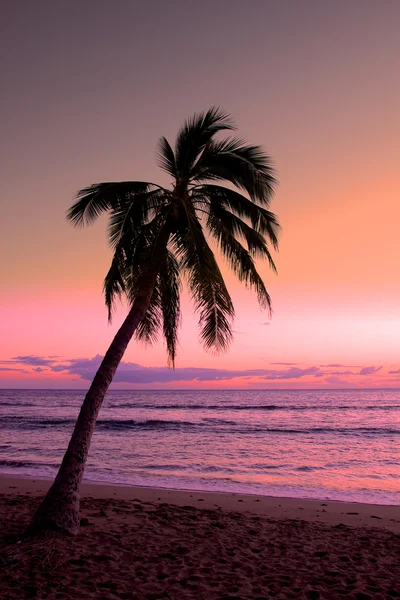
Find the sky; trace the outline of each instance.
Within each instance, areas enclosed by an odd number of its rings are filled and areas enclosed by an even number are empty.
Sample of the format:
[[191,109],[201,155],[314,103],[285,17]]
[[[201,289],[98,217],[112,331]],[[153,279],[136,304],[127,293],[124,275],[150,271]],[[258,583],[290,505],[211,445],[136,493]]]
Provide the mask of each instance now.
[[0,255],[0,388],[86,388],[127,310],[122,305],[110,327],[101,293],[103,279],[110,261],[105,218],[87,230],[76,230],[66,222],[65,213],[78,189],[95,182],[139,179],[168,184],[168,176],[157,167],[155,154],[158,138],[164,134],[171,142],[185,118],[216,104],[233,115],[240,136],[263,147],[273,159],[280,183],[271,205],[282,225],[276,277],[262,262],[258,266],[273,299],[273,318],[259,309],[255,297],[222,268],[236,308],[235,339],[228,353],[218,357],[205,352],[200,343],[193,306],[185,292],[176,371],[166,369],[166,353],[162,340],[151,348],[132,341],[115,378],[114,388],[299,388],[400,387],[400,246],[398,237],[400,182],[400,35],[400,3],[396,0],[282,0],[124,1],[4,0],[0,28],[2,142],[0,146]]

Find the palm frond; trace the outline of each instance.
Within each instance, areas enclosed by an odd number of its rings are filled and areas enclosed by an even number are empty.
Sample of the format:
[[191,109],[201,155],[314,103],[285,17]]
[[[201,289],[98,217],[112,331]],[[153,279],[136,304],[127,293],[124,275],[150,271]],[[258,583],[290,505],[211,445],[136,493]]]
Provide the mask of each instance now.
[[121,202],[131,199],[134,195],[145,193],[153,184],[138,181],[136,182],[115,182],[97,183],[79,190],[76,196],[78,200],[71,206],[67,212],[67,219],[75,226],[86,226],[92,224],[94,220],[104,212],[114,208],[118,208]]
[[231,342],[232,338],[232,320],[234,316],[233,304],[214,256],[205,238],[199,221],[194,215],[188,215],[188,227],[180,229],[171,237],[180,263],[180,267],[186,276],[190,291],[195,304],[195,308],[199,313],[200,337],[206,349],[214,349],[218,352],[226,350]]
[[124,263],[122,255],[118,253],[115,253],[109,270],[104,280],[103,291],[108,312],[108,319],[111,323],[113,310],[116,299],[121,297],[124,293],[126,291],[123,272],[124,268]]
[[167,353],[170,364],[174,367],[176,355],[176,349],[178,337],[178,330],[180,315],[180,283],[179,266],[175,258],[168,250],[160,266],[160,268],[149,306],[135,333],[136,339],[152,344],[156,342],[161,328],[167,345]]
[[[207,223],[208,229],[216,240],[223,254],[227,260],[236,276],[250,288],[255,289],[260,306],[268,309],[270,314],[272,310],[271,299],[263,281],[257,270],[253,259],[250,254],[235,237],[231,229],[227,224],[226,220],[223,220],[213,213],[209,213]],[[271,257],[270,264],[275,270],[275,266]]]
[[268,206],[272,197],[276,183],[274,171],[270,159],[259,146],[245,146],[242,139],[232,138],[219,142],[211,141],[207,145],[191,173],[191,181],[198,182],[225,180],[237,187],[247,192],[252,200],[258,202],[262,205]]
[[[146,280],[153,272],[158,270],[160,260],[162,261],[165,253],[168,236],[168,231],[162,233],[163,227],[165,231],[165,216],[161,211],[150,221],[140,227],[128,229],[119,240],[115,247],[112,264],[105,280],[103,289],[110,320],[112,315],[112,311],[116,298],[124,294],[132,305],[141,288],[146,285]],[[166,238],[160,244],[160,237]]]
[[268,237],[275,250],[278,250],[278,237],[280,229],[280,225],[275,214],[260,206],[236,191],[219,185],[204,184],[195,188],[193,197],[202,199],[205,206],[221,206],[228,209],[240,217],[248,219],[251,223],[252,227],[260,234]]
[[155,215],[155,211],[161,207],[166,202],[167,190],[158,187],[145,192],[137,194],[129,200],[121,203],[110,211],[110,216],[108,229],[109,241],[111,247],[115,247],[124,235],[131,236],[133,231],[140,228],[150,219]]
[[235,128],[229,114],[216,107],[213,107],[206,112],[196,114],[190,119],[185,122],[176,139],[175,154],[176,174],[178,178],[185,179],[189,178],[191,169],[201,153],[212,138],[217,132],[225,130],[231,130]]
[[267,258],[270,266],[275,273],[278,272],[266,242],[265,237],[241,219],[221,206],[210,204],[209,211],[208,227],[215,226],[222,228],[233,236],[241,238],[245,240],[249,254],[253,257]]
[[160,302],[163,320],[163,332],[166,342],[168,358],[170,365],[174,368],[177,348],[178,334],[178,330],[180,319],[180,290],[181,286],[179,269],[179,265],[176,259],[172,253],[168,250],[163,264],[160,270],[159,277]]
[[168,141],[165,137],[161,137],[158,144],[157,161],[161,169],[165,171],[173,177],[176,177],[176,171],[175,156],[173,151]]
[[162,320],[160,291],[159,286],[159,282],[157,279],[151,298],[150,303],[134,334],[136,339],[145,342],[149,344],[153,344],[157,342]]

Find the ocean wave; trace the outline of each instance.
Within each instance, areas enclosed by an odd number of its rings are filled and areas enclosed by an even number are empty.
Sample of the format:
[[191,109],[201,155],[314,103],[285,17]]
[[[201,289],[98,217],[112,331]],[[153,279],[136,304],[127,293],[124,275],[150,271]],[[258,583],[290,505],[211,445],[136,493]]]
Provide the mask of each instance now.
[[15,402],[3,401],[0,398],[0,407],[6,406],[19,407],[29,407],[40,406],[42,405],[38,403],[26,402],[18,402],[20,401]]
[[323,470],[324,468],[325,467],[315,466],[310,466],[304,465],[306,466],[301,466],[296,468],[295,470],[299,472],[312,472],[318,470]]
[[254,428],[243,429],[240,433],[255,433],[260,432],[290,434],[326,434],[334,433],[345,434],[364,434],[387,435],[400,435],[400,429],[372,427],[351,427],[347,428],[343,427],[314,427],[301,429],[269,428],[260,427],[258,428],[254,427]]
[[289,409],[291,407],[275,405],[238,405],[216,404],[156,404],[130,403],[114,404],[108,404],[107,408],[112,409],[129,408],[163,410],[181,410],[179,409],[188,410],[274,410]]
[[144,429],[179,429],[196,427],[196,423],[177,420],[160,420],[156,419],[142,420],[137,420],[129,419],[127,420],[98,420],[96,426],[97,428],[114,430],[125,429],[133,429],[137,428]]
[[277,470],[281,469],[282,470],[287,468],[291,466],[287,463],[276,464],[274,465],[267,463],[252,463],[251,466],[253,469],[258,470],[264,471],[267,470]]
[[[142,429],[177,429],[191,427],[195,427],[197,423],[177,420],[159,420],[155,419],[141,420],[128,419],[110,420],[99,419],[96,423],[96,428],[113,430],[141,428]],[[9,416],[0,418],[0,427],[5,428],[9,427],[14,429],[16,425],[19,429],[29,428],[38,429],[52,427],[62,427],[73,426],[75,423],[75,419],[62,418],[46,419],[41,419],[27,418],[23,416]]]
[[[116,431],[131,430],[166,430],[185,431],[193,433],[197,431],[217,434],[235,434],[244,435],[259,434],[302,435],[329,434],[358,435],[400,435],[400,428],[386,427],[306,427],[302,428],[270,427],[262,424],[256,425],[220,419],[203,420],[196,422],[182,420],[142,419],[99,419],[96,424],[96,429]],[[21,416],[0,417],[0,428],[19,429],[72,428],[76,420],[66,418],[40,419],[28,418]]]
[[216,425],[237,425],[237,423],[238,422],[229,420],[211,417],[206,417],[202,418],[202,420],[205,424]]
[[113,400],[113,404],[106,404],[107,409],[118,409],[127,408],[157,410],[211,410],[226,411],[230,410],[241,411],[307,411],[318,410],[327,411],[350,410],[400,410],[400,405],[370,405],[366,406],[348,405],[307,405],[303,406],[299,405],[279,405],[271,404],[267,405],[219,404],[163,404],[149,403],[145,404],[141,403],[117,403]]
[[18,468],[33,467],[37,468],[42,467],[57,467],[60,465],[57,463],[43,463],[21,460],[10,460],[4,459],[6,460],[0,460],[0,467],[7,467]]
[[147,464],[143,465],[139,465],[142,470],[147,470],[151,471],[155,470],[164,471],[181,471],[188,467],[185,466],[187,465],[181,464]]

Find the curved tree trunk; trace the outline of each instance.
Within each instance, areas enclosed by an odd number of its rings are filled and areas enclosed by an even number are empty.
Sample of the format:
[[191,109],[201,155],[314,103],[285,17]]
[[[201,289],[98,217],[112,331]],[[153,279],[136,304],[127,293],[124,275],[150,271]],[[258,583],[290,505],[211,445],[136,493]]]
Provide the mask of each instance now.
[[154,287],[156,276],[148,283],[137,296],[127,317],[115,336],[96,374],[83,403],[70,441],[59,470],[54,482],[35,514],[28,528],[27,533],[32,534],[50,530],[58,530],[73,535],[78,532],[80,521],[80,487],[89,450],[91,440],[98,414],[105,396],[116,370],[137,327],[144,315],[149,305]]

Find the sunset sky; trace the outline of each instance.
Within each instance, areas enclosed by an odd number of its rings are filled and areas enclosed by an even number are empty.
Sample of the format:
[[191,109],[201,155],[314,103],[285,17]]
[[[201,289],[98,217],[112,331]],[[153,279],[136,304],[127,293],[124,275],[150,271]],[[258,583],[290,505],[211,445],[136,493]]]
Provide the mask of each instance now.
[[399,0],[248,0],[95,1],[5,0],[1,20],[2,128],[0,193],[1,209],[1,286],[0,387],[86,388],[125,313],[122,306],[110,327],[102,296],[102,282],[110,261],[105,218],[87,230],[76,230],[64,220],[77,189],[98,181],[138,179],[168,184],[168,177],[156,166],[155,155],[158,137],[165,135],[171,142],[186,117],[217,104],[232,114],[241,136],[264,147],[274,160],[280,184],[271,206],[282,224],[277,277],[263,264],[258,265],[273,299],[273,318],[259,310],[255,296],[246,290],[223,268],[236,307],[235,340],[228,354],[217,357],[206,353],[200,345],[192,305],[185,293],[177,370],[167,370],[164,343],[149,348],[132,341],[116,377],[114,388],[229,387],[239,388],[400,387],[400,75]]

